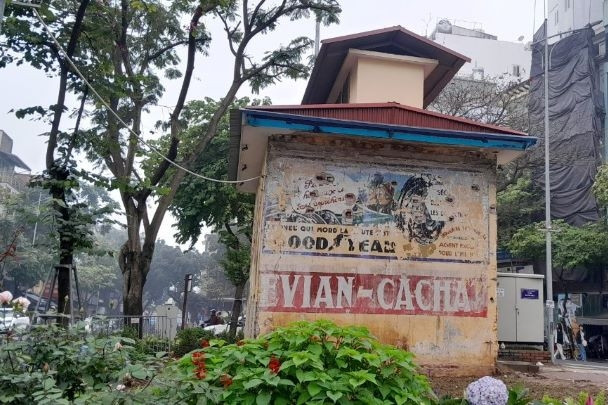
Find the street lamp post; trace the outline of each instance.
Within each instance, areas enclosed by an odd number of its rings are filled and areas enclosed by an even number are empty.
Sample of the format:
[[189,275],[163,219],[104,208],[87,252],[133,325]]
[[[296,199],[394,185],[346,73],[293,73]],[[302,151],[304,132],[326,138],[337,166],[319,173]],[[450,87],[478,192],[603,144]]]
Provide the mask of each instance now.
[[182,311],[182,330],[186,329],[187,317],[187,302],[188,292],[192,291],[192,285],[193,275],[191,274],[186,274],[185,276],[184,293]]
[[553,327],[553,309],[554,307],[552,281],[552,244],[551,197],[550,171],[549,130],[549,69],[548,20],[545,15],[544,68],[544,143],[545,177],[545,222],[546,244],[546,289],[547,293],[546,302],[546,314],[548,322],[548,344],[551,357],[551,362],[554,362]]

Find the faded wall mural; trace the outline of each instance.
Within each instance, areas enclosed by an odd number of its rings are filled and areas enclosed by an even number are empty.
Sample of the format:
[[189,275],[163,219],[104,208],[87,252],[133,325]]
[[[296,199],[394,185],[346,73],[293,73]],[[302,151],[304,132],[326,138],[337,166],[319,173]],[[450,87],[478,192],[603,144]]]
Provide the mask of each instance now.
[[[485,316],[487,308],[486,280],[478,273],[460,277],[441,277],[431,272],[424,274],[408,272],[409,263],[424,262],[437,264],[437,270],[456,264],[473,266],[488,263],[488,184],[483,175],[472,171],[423,167],[326,164],[304,159],[277,158],[270,161],[266,185],[261,264],[261,308],[266,311],[299,312],[418,314],[448,314],[456,316]],[[380,274],[356,274],[367,260],[401,264]],[[363,259],[354,268],[351,263],[342,265],[339,259]],[[298,264],[286,265],[286,258],[296,259]]]

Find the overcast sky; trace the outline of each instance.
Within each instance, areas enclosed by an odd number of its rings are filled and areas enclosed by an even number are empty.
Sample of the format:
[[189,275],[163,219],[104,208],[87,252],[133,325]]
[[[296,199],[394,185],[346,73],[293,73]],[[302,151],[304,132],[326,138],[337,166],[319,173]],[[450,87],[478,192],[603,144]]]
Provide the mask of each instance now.
[[[542,22],[543,1],[528,0],[341,0],[343,11],[340,25],[321,28],[321,39],[391,26],[400,25],[421,35],[430,34],[438,20],[446,18],[459,25],[475,23],[487,32],[498,36],[499,40],[516,41],[522,35],[525,42],[531,40],[533,29]],[[13,152],[22,158],[36,173],[44,169],[45,138],[38,135],[49,130],[50,126],[44,122],[17,119],[10,110],[36,105],[49,106],[55,101],[58,82],[55,78],[47,78],[43,73],[24,66],[0,69],[0,128],[8,133],[14,140]],[[211,18],[206,22],[213,38],[208,56],[198,58],[188,98],[192,100],[207,97],[218,98],[223,96],[230,82],[231,60],[221,26]],[[274,33],[258,40],[253,46],[251,54],[258,55],[298,36],[314,36],[314,22],[309,20],[294,22],[286,22]],[[261,91],[260,96],[269,96],[274,104],[300,104],[306,81],[287,81]],[[164,107],[154,107],[144,122],[144,129],[152,132],[154,123],[158,118],[168,119],[169,107],[174,104],[179,88],[179,82],[174,81],[166,84],[167,91],[161,102]],[[172,218],[167,216],[161,237],[171,242],[171,226]],[[245,87],[240,91],[239,96],[251,95],[249,88]],[[70,122],[66,121],[64,129],[71,128]],[[534,3],[538,4],[535,14]]]

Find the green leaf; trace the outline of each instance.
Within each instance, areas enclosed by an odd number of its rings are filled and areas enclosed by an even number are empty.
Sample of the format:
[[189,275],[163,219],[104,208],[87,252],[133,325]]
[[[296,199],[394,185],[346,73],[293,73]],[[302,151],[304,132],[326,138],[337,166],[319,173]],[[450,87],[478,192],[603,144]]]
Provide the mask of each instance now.
[[291,402],[289,398],[283,397],[279,397],[275,399],[274,404],[275,405],[289,405]]
[[257,395],[256,400],[256,405],[267,405],[270,403],[272,395],[270,391],[262,391]]
[[315,381],[316,377],[315,373],[314,373],[310,371],[305,371],[297,368],[296,373],[296,377],[300,383],[304,382]]
[[45,390],[49,390],[55,386],[55,382],[52,378],[48,378],[43,381],[43,389]]
[[137,370],[133,370],[131,373],[132,376],[137,379],[144,380],[146,379],[148,375],[146,371],[143,369],[135,369]]
[[244,384],[243,382],[243,387],[248,390],[249,389],[254,388],[258,386],[263,383],[263,380],[256,378],[245,382]]
[[329,391],[328,390],[327,395],[334,403],[338,401],[343,395],[343,393],[339,392],[335,392]]
[[315,383],[308,384],[307,389],[307,390],[311,397],[314,397],[322,391],[322,387]]

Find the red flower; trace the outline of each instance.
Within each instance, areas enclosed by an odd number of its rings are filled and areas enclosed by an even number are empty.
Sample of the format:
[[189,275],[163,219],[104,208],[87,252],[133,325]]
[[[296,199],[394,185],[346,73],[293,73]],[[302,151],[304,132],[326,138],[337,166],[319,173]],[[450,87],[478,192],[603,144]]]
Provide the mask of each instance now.
[[209,347],[210,345],[208,341],[209,340],[202,339],[200,343],[201,347],[204,348]]
[[275,356],[271,356],[268,366],[272,373],[277,374],[279,372],[281,364],[279,360]]
[[220,381],[223,385],[224,389],[225,388],[229,387],[232,383],[233,382],[231,377],[229,375],[225,374],[220,377]]
[[196,352],[192,354],[192,360],[195,365],[200,365],[201,363],[204,367],[205,358],[205,354],[202,352]]
[[205,378],[206,376],[206,371],[204,367],[198,367],[195,371],[195,375],[197,379],[201,380]]

